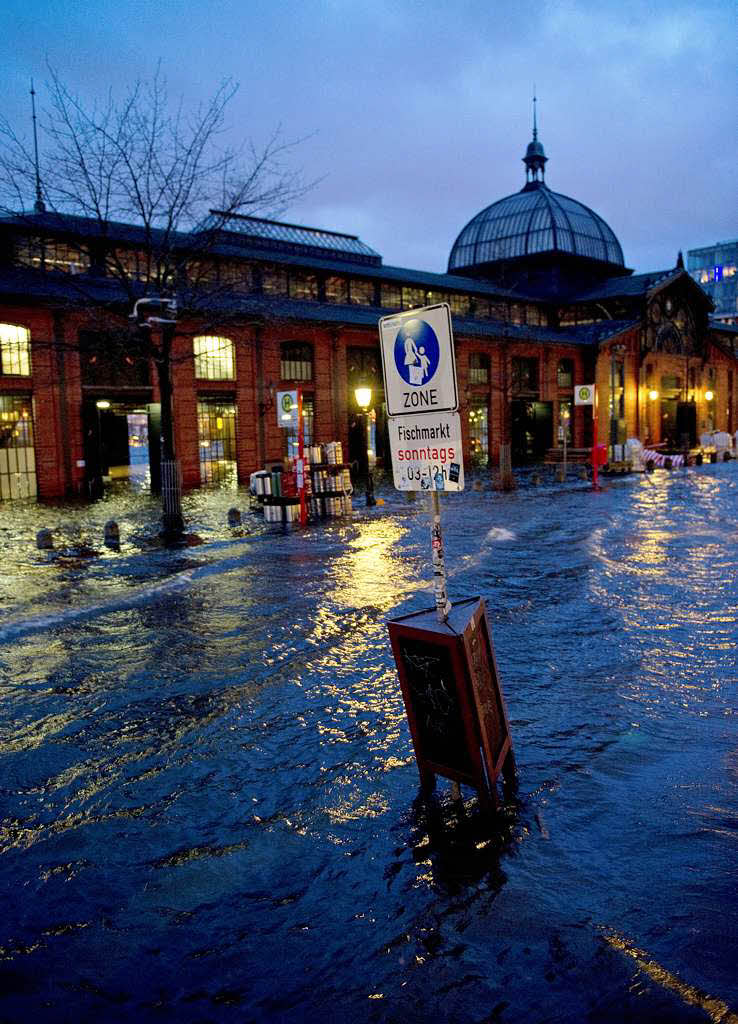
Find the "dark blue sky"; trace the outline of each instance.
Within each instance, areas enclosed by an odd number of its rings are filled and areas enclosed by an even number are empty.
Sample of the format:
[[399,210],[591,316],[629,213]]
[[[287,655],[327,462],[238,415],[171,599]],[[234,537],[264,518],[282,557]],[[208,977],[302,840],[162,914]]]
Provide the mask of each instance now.
[[161,57],[171,93],[193,103],[210,96],[223,76],[232,76],[241,87],[229,111],[234,139],[248,136],[262,142],[279,123],[287,138],[306,137],[294,157],[308,179],[323,178],[312,192],[284,214],[285,219],[358,234],[391,264],[443,272],[451,245],[461,228],[482,207],[521,188],[524,181],[522,157],[531,135],[531,99],[534,81],[538,92],[539,135],[549,158],[546,179],[551,188],[580,200],[604,217],[621,241],[627,265],[639,271],[673,266],[678,248],[688,249],[738,235],[735,213],[736,130],[735,11],[733,0],[689,2],[534,2],[374,0],[359,5],[348,0],[163,2],[92,0],[5,0],[0,18],[5,54],[0,75],[5,115],[15,124],[29,123],[29,78],[33,76],[42,102],[47,58],[72,89],[87,99],[151,74]]

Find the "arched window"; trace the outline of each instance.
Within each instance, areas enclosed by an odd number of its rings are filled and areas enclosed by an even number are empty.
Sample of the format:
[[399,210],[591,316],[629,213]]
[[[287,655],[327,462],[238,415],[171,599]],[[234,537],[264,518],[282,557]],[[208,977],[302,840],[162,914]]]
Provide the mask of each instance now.
[[297,342],[283,342],[280,348],[280,375],[283,380],[313,380],[313,348],[309,343]]
[[225,337],[205,335],[193,338],[195,365],[195,377],[199,379],[214,380],[231,380],[235,378],[235,367],[234,346],[232,340]]
[[0,326],[0,372],[10,375],[31,376],[30,351],[30,332],[26,327],[3,323]]
[[561,359],[558,364],[557,375],[557,386],[560,388],[569,388],[573,387],[574,368],[572,359]]

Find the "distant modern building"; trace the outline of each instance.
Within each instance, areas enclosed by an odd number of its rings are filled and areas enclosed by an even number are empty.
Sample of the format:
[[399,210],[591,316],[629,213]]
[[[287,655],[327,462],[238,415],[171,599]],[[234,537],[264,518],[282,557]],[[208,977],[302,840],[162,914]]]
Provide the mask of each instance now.
[[729,324],[738,324],[738,239],[734,239],[687,251],[687,269],[693,278],[709,296],[715,306],[714,319]]
[[[275,399],[278,389],[302,388],[306,442],[341,440],[351,460],[358,459],[365,444],[386,459],[386,416],[377,329],[378,318],[390,312],[446,301],[452,311],[466,468],[495,468],[502,444],[511,446],[514,464],[538,461],[558,442],[562,413],[569,413],[569,442],[579,449],[592,443],[592,408],[573,405],[576,386],[597,382],[599,439],[614,445],[636,436],[647,444],[692,445],[706,428],[734,431],[738,425],[737,328],[711,321],[712,300],[681,265],[635,276],[626,268],[619,240],[603,218],[579,201],[550,190],[543,177],[547,158],[535,130],[524,157],[527,178],[521,190],[486,207],[462,229],[451,249],[446,274],[386,266],[380,255],[354,235],[249,217],[232,217],[217,229],[205,256],[198,246],[202,234],[178,235],[179,274],[166,280],[179,305],[172,371],[175,445],[186,488],[219,481],[247,482],[250,473],[294,450],[294,438],[279,427]],[[133,302],[112,271],[124,266],[139,295],[155,290],[146,232],[133,224],[108,223],[40,210],[0,219],[0,498],[98,493],[105,480],[118,475],[159,472],[161,407],[155,365],[125,348]],[[373,389],[367,436],[353,393],[359,383]],[[723,279],[735,281],[734,264],[721,256]]]

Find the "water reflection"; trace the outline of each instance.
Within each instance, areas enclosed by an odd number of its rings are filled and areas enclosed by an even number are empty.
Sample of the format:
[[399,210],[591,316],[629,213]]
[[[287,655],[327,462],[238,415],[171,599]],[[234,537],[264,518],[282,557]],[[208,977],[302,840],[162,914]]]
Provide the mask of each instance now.
[[[395,501],[345,523],[234,539],[225,521],[232,494],[217,508],[199,494],[189,509],[208,543],[185,556],[134,546],[75,566],[37,560],[37,553],[0,534],[7,616],[0,626],[0,882],[6,895],[0,938],[4,967],[0,1017],[53,1021],[69,1010],[79,1019],[150,1021],[165,1012],[182,1020],[352,1020],[541,1020],[704,1019],[705,1007],[684,999],[693,990],[734,1006],[736,757],[734,741],[738,557],[730,529],[738,510],[734,465],[710,467],[711,476],[625,480],[600,494],[579,491],[470,494],[443,509],[453,599],[481,592],[487,599],[518,768],[520,789],[495,822],[479,814],[470,790],[462,812],[441,782],[436,807],[418,801],[418,777],[386,628],[386,618],[431,605],[428,520],[424,510]],[[23,616],[36,618],[33,631],[7,630]]]

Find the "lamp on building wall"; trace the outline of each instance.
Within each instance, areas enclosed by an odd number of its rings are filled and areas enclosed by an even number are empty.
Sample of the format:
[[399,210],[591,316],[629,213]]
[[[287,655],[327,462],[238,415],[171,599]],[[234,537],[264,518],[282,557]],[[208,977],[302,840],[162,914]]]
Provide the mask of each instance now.
[[652,388],[649,392],[649,398],[651,401],[655,401],[659,399],[659,394],[658,390]]
[[711,390],[707,390],[705,393],[705,399],[707,402],[711,402],[713,400],[714,396],[714,392]]
[[366,506],[374,506],[376,502],[374,495],[374,483],[369,460],[368,442],[369,434],[369,408],[371,404],[372,394],[371,388],[362,383],[354,389],[355,398],[360,411],[362,439],[360,454],[360,470],[364,470],[366,485]]

